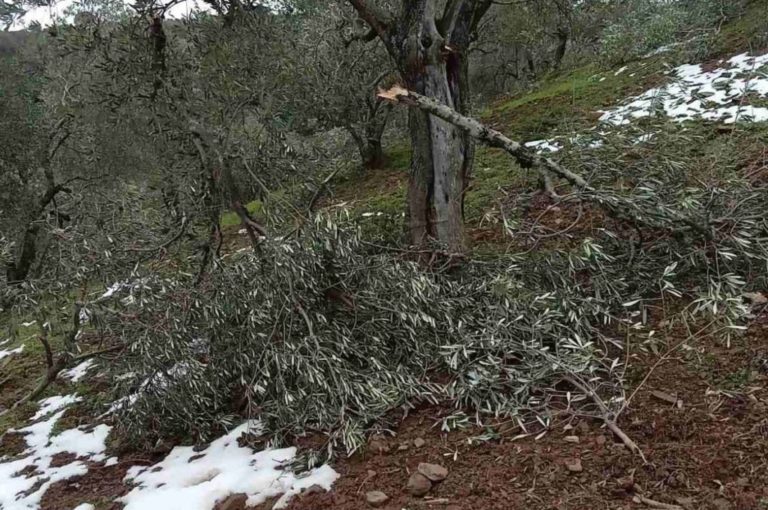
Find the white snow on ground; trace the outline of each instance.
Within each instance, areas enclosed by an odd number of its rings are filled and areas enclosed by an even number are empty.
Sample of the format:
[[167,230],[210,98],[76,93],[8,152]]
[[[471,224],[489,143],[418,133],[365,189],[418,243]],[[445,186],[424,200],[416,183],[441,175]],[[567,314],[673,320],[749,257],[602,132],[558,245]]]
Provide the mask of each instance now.
[[89,369],[93,367],[95,363],[93,359],[85,361],[66,371],[62,373],[62,376],[68,378],[73,382],[77,382],[83,378]]
[[718,121],[729,124],[739,121],[763,122],[768,120],[768,108],[750,105],[747,94],[768,98],[768,71],[765,67],[768,63],[768,54],[759,56],[750,56],[746,53],[732,57],[724,63],[722,67],[706,72],[701,65],[682,65],[675,69],[673,74],[676,78],[673,82],[647,91],[624,105],[612,110],[605,111],[599,121],[614,125],[630,124],[632,120],[657,114],[663,114],[679,122],[696,119]]
[[316,484],[328,490],[339,475],[327,465],[315,469],[301,477],[283,468],[295,457],[296,451],[294,447],[255,452],[238,444],[237,439],[250,430],[259,431],[259,424],[251,422],[243,424],[210,444],[206,450],[196,453],[192,447],[175,447],[163,461],[154,466],[130,468],[126,476],[126,482],[138,484],[130,493],[118,500],[126,505],[124,510],[211,510],[217,502],[233,494],[243,493],[248,495],[247,505],[254,506],[263,502],[268,498],[282,495],[273,508],[283,508],[290,498],[305,488]]
[[[647,91],[641,95],[629,99],[627,104],[604,112],[599,121],[604,128],[631,124],[632,120],[662,113],[678,122],[699,119],[722,122],[726,124],[737,122],[759,122],[768,121],[768,108],[750,105],[750,98],[755,96],[768,99],[768,55],[754,56],[744,53],[722,62],[722,67],[711,71],[704,71],[701,65],[684,65],[677,68],[671,73],[676,79],[670,83]],[[553,153],[563,149],[563,139],[579,147],[591,149],[602,147],[603,141],[599,138],[607,136],[606,130],[599,130],[591,137],[559,137],[528,142],[523,145],[539,152]],[[636,139],[635,143],[644,143],[652,138],[654,134],[645,134]],[[626,66],[613,73],[617,75],[626,71]]]
[[[70,429],[53,436],[52,432],[55,425],[66,411],[64,402],[74,402],[78,397],[64,396],[43,400],[44,411],[51,412],[55,408],[60,409],[45,420],[36,422],[24,428],[8,431],[23,434],[27,447],[17,459],[0,458],[0,510],[34,510],[39,508],[41,498],[51,485],[59,481],[86,474],[88,470],[86,461],[98,462],[104,460],[105,441],[110,430],[109,426],[102,424],[88,430],[81,428]],[[51,464],[54,456],[61,453],[72,453],[79,459],[62,466],[52,468]],[[19,472],[23,470],[27,470],[26,475]],[[42,415],[40,411],[36,416]]]
[[65,396],[54,396],[39,401],[40,405],[40,409],[38,411],[32,418],[33,421],[37,420],[62,409],[83,399],[75,395],[67,395]]
[[556,152],[561,150],[562,146],[553,140],[538,140],[534,141],[526,142],[523,146],[542,152]]
[[0,359],[2,359],[8,356],[15,354],[20,354],[24,349],[24,345],[22,345],[18,347],[19,348],[8,350],[0,350]]
[[95,506],[91,504],[87,503],[83,503],[74,508],[73,510],[95,510]]

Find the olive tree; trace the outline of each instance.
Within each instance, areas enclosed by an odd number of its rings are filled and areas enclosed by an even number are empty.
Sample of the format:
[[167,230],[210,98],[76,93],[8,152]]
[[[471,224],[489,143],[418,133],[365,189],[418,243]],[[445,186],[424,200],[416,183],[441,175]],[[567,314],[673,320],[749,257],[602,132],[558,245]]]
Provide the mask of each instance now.
[[369,44],[357,36],[356,21],[342,3],[332,3],[311,7],[301,12],[300,23],[294,25],[297,29],[292,35],[288,60],[294,67],[286,91],[293,122],[302,132],[342,128],[349,134],[357,149],[364,168],[379,168],[384,162],[382,139],[391,111],[391,106],[376,99],[377,88],[395,72],[389,57],[381,42]]
[[[493,0],[409,0],[382,2],[371,0],[348,0],[370,29],[365,38],[379,38],[395,64],[406,87],[450,106],[460,112],[467,113],[470,107],[468,51],[479,23],[492,5]],[[413,110],[409,112],[409,129],[412,148],[412,156],[407,199],[409,233],[411,244],[421,246],[434,238],[451,252],[460,253],[465,250],[463,219],[463,200],[472,168],[474,153],[473,143],[468,135],[455,127],[424,112]]]

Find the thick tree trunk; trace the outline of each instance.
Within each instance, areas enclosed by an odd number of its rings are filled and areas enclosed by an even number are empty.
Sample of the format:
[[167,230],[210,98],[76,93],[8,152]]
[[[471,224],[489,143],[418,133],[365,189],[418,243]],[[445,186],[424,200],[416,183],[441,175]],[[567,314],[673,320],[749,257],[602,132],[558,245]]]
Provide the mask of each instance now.
[[[462,113],[468,113],[469,107],[468,52],[472,36],[480,19],[486,14],[492,4],[492,0],[402,0],[398,15],[386,10],[374,0],[348,0],[383,42],[392,58],[396,62],[405,85],[410,89]],[[409,129],[412,145],[412,155],[407,202],[408,224],[411,244],[420,248],[434,239],[451,253],[462,253],[466,249],[463,224],[463,200],[473,162],[473,140],[459,128],[425,111],[414,110],[409,113]]]
[[[430,239],[436,240],[452,251],[461,253],[465,250],[463,223],[463,197],[471,163],[471,144],[460,130],[448,123],[421,110],[410,110],[409,115],[409,128],[412,147],[412,155],[408,193],[408,210],[410,241],[415,246],[422,246]],[[410,87],[453,108],[457,104],[449,90],[447,74],[440,66],[430,66],[422,80],[410,81]]]
[[[466,249],[463,224],[463,199],[471,171],[473,155],[473,142],[464,132],[453,125],[424,111],[412,109],[409,113],[409,128],[412,147],[412,155],[408,193],[408,225],[411,244],[420,247],[430,240],[436,240],[451,252],[462,253]],[[451,48],[437,30],[431,17],[426,17],[416,32],[409,35],[401,48],[400,71],[408,88],[459,111],[464,112],[468,109],[468,89],[467,66],[463,55]]]
[[384,155],[381,140],[383,129],[378,133],[369,126],[366,126],[366,137],[357,132],[355,128],[351,126],[347,126],[347,130],[357,146],[361,161],[364,169],[377,169],[382,167],[384,163]]
[[554,70],[559,70],[566,53],[569,40],[570,32],[567,27],[559,27],[557,33],[557,45],[555,50],[553,66]]
[[361,156],[364,168],[369,169],[378,169],[383,167],[384,163],[384,157],[382,145],[380,140],[372,139],[368,139],[366,144],[361,151]]

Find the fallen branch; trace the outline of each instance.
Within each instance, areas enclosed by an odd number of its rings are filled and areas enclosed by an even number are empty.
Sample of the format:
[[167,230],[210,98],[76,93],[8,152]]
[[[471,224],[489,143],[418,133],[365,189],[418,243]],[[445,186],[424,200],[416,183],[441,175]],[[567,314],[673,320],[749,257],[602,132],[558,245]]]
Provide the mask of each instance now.
[[574,376],[568,376],[565,379],[585,394],[590,397],[600,410],[602,418],[605,424],[623,443],[629,449],[640,456],[644,463],[647,463],[647,460],[639,446],[616,424],[613,413],[608,408],[600,396],[584,383],[580,381]]
[[665,510],[683,510],[683,507],[673,504],[669,504],[657,501],[646,497],[641,495],[635,495],[633,498],[634,501],[638,503],[642,503],[653,508]]
[[322,195],[325,190],[332,179],[337,175],[341,168],[342,167],[338,167],[327,176],[320,184],[317,188],[311,199],[307,208],[310,213],[312,213],[317,202]]
[[588,191],[596,191],[581,176],[572,172],[553,160],[542,156],[521,144],[510,139],[498,131],[492,129],[469,117],[464,116],[448,106],[420,94],[396,86],[386,91],[380,91],[378,97],[389,101],[419,108],[468,132],[471,136],[492,147],[503,149],[518,160],[523,166],[543,168],[563,178],[575,186]]
[[[617,208],[628,214],[632,220],[642,224],[648,222],[643,216],[645,211],[639,211],[637,205],[619,197],[613,196],[608,197],[592,186],[581,176],[573,172],[551,159],[541,155],[519,143],[512,140],[501,133],[484,125],[472,118],[462,115],[450,107],[435,100],[399,86],[395,86],[386,91],[379,91],[378,97],[391,102],[421,109],[465,131],[473,137],[489,146],[502,149],[514,157],[525,168],[536,167],[542,170],[546,193],[551,194],[553,189],[547,182],[546,171],[557,175],[581,190],[589,192],[594,196],[585,196],[589,200],[615,213]],[[714,237],[709,223],[703,225],[693,219],[673,211],[667,211],[668,218],[675,222],[683,224],[700,234],[709,241]]]

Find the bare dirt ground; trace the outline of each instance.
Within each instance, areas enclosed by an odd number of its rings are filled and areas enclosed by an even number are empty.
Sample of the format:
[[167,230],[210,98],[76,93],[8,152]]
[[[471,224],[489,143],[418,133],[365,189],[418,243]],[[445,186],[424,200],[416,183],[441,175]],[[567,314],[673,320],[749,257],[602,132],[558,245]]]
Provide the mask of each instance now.
[[[345,510],[373,508],[366,500],[368,491],[382,491],[389,499],[377,508],[389,510],[412,509],[458,510],[463,509],[547,509],[570,510],[656,508],[692,510],[768,510],[768,305],[761,305],[746,332],[734,339],[730,348],[707,335],[684,343],[671,337],[653,349],[632,349],[627,395],[637,390],[628,409],[621,415],[618,424],[643,450],[647,463],[627,449],[599,420],[567,416],[554,420],[549,429],[528,430],[532,434],[519,439],[521,431],[515,422],[497,422],[487,429],[475,427],[447,433],[440,432],[440,422],[451,411],[431,405],[412,412],[391,435],[374,437],[365,451],[332,463],[341,476],[330,492],[310,490],[292,499],[289,510]],[[149,465],[160,458],[156,455],[121,457],[121,463],[108,467],[94,465],[86,476],[53,484],[42,501],[43,510],[69,510],[84,501],[93,502],[98,510],[122,508],[113,500],[131,489],[122,482],[127,468],[136,464]],[[447,479],[434,484],[427,494],[418,498],[407,491],[408,480],[422,462],[438,464],[448,469]],[[233,497],[219,504],[217,510],[242,510],[244,498]],[[2,450],[18,449],[18,437],[8,436]],[[478,437],[492,430],[493,438],[479,441]],[[271,510],[271,502],[260,506],[259,510]]]
[[[384,439],[385,451],[377,444],[366,452],[335,463],[334,468],[342,475],[330,493],[316,493],[295,498],[289,506],[291,510],[328,509],[350,510],[371,507],[366,501],[367,491],[382,491],[390,498],[380,509],[584,509],[675,508],[695,510],[768,510],[768,356],[768,312],[764,311],[753,321],[748,331],[729,348],[707,338],[691,343],[692,350],[678,350],[668,355],[638,354],[632,356],[635,387],[648,375],[618,425],[641,446],[648,461],[644,463],[597,421],[572,419],[558,422],[538,441],[531,437],[513,440],[521,432],[515,426],[501,432],[501,439],[471,444],[469,439],[484,432],[477,429],[444,434],[435,425],[446,411],[434,408],[422,409],[408,417],[398,429],[395,436]],[[449,469],[449,476],[423,497],[410,496],[406,488],[408,479],[421,462],[437,463]],[[423,438],[425,446],[415,447],[414,440]],[[681,404],[663,400],[674,395]]]

